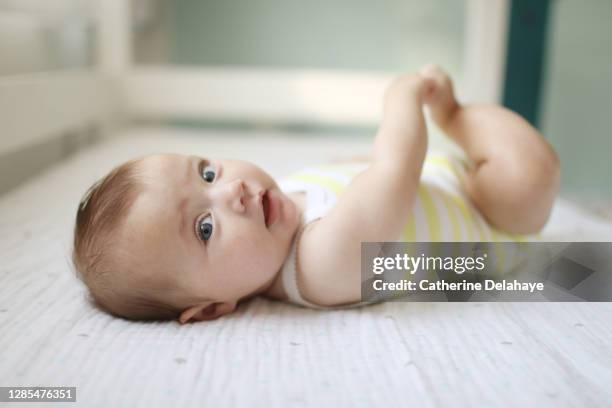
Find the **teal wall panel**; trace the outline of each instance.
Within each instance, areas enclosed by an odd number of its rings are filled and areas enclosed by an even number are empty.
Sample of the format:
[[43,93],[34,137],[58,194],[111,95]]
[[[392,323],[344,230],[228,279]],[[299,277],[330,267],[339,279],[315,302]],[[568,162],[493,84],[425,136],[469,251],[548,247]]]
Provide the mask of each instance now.
[[338,0],[328,1],[260,0],[224,1],[202,0],[181,0],[173,4],[174,21],[171,63],[192,65],[222,65],[325,68],[334,69],[359,69],[400,72],[416,69],[425,62],[434,61],[444,65],[456,75],[460,72],[464,29],[465,1],[432,0],[427,2],[416,0]]
[[612,110],[612,23],[612,1],[586,0],[582,1],[557,1],[551,9],[549,46],[542,103],[542,131],[554,145],[560,156],[562,167],[562,186],[565,193],[587,201],[612,200],[612,132],[611,128]]

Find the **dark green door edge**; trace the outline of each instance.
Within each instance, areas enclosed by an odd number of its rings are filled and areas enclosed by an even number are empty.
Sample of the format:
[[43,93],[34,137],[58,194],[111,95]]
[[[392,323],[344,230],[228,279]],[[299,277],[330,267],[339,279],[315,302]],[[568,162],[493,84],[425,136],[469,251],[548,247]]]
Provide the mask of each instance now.
[[505,77],[503,97],[503,105],[519,113],[535,126],[539,126],[540,107],[545,63],[548,26],[551,0],[511,0],[511,6],[508,39]]

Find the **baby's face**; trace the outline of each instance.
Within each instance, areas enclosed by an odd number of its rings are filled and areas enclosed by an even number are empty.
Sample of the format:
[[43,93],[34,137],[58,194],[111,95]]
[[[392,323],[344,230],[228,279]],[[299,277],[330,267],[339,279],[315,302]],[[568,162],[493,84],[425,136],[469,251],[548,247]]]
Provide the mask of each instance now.
[[274,180],[257,166],[244,161],[206,159],[201,157],[176,155],[157,155],[145,158],[140,164],[145,180],[145,189],[135,202],[128,215],[127,224],[130,231],[129,249],[150,273],[173,274],[169,279],[175,281],[174,289],[169,288],[169,296],[205,298],[215,302],[234,302],[265,289],[272,283],[288,253],[291,242],[299,223],[300,215],[296,206],[278,187]]

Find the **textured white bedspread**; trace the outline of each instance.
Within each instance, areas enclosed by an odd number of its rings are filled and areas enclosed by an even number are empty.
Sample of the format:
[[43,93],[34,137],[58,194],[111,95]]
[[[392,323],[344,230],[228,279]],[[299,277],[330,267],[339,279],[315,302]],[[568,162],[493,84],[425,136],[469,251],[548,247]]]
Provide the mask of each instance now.
[[[110,317],[89,307],[81,285],[73,275],[69,262],[73,218],[79,199],[91,182],[125,159],[149,152],[175,151],[214,156],[251,158],[277,176],[332,157],[368,152],[367,141],[339,138],[219,135],[204,139],[201,132],[139,127],[122,133],[118,137],[77,155],[0,199],[0,386],[52,385],[77,387],[77,405],[90,407],[243,406],[285,407],[290,406],[517,406],[610,406],[612,402],[612,303],[387,303],[354,310],[313,311],[259,298],[241,306],[236,313],[213,322],[181,326],[176,323],[133,323]],[[551,240],[612,240],[612,226],[560,199],[544,235]]]

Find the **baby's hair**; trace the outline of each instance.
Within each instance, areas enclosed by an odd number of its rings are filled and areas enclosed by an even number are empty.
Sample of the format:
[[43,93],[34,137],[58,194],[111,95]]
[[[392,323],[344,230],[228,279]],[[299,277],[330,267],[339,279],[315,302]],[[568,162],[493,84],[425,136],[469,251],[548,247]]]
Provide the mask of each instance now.
[[139,285],[130,285],[135,271],[130,271],[129,253],[121,245],[121,240],[117,239],[121,228],[127,217],[129,211],[138,196],[145,187],[138,165],[141,159],[134,159],[115,168],[106,176],[92,185],[78,206],[74,233],[74,248],[72,258],[78,278],[83,281],[89,289],[93,303],[99,308],[116,316],[136,320],[165,320],[177,318],[180,313],[180,309],[161,300],[162,294],[154,290],[149,290]]

